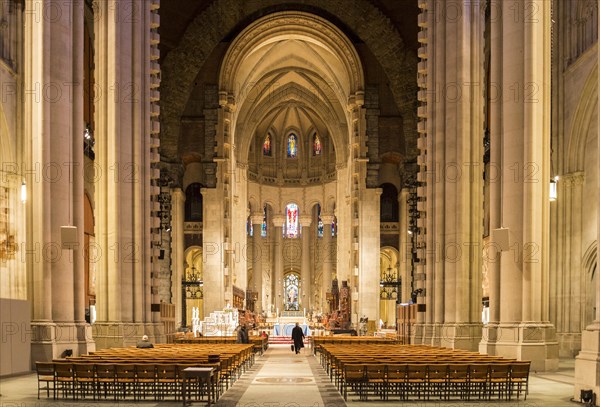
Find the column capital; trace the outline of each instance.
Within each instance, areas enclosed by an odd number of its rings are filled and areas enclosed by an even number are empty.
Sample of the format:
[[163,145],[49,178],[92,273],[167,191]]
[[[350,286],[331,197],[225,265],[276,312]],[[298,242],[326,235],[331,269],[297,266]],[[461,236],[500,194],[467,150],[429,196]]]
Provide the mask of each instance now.
[[264,214],[262,213],[252,213],[250,216],[251,223],[254,225],[262,225],[262,223],[264,219]]
[[286,217],[283,215],[274,215],[272,218],[272,222],[274,227],[283,227],[284,222],[286,221]]
[[171,195],[173,199],[180,199],[184,201],[186,197],[184,192],[183,191],[180,187],[174,187],[176,188],[171,188]]
[[299,218],[300,223],[302,227],[310,227],[312,222],[312,216],[308,215],[301,215]]
[[560,180],[564,180],[566,186],[569,187],[575,186],[579,186],[583,184],[585,180],[585,173],[582,171],[576,171],[578,172],[574,172],[566,174],[561,177],[560,178],[559,183],[561,181]]
[[335,216],[331,214],[321,214],[321,219],[324,225],[330,224],[334,223]]

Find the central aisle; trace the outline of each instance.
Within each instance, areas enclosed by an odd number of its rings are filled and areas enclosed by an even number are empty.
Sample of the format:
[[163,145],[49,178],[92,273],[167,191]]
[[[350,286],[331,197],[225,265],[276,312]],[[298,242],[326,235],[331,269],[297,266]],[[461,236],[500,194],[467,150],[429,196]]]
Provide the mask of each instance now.
[[289,345],[277,345],[270,345],[268,351],[262,356],[257,356],[256,362],[252,369],[242,376],[223,396],[216,405],[221,406],[231,406],[246,407],[257,406],[282,407],[287,405],[297,407],[342,406],[346,404],[318,363],[318,359],[313,356],[311,348],[304,348],[299,355],[292,352]]

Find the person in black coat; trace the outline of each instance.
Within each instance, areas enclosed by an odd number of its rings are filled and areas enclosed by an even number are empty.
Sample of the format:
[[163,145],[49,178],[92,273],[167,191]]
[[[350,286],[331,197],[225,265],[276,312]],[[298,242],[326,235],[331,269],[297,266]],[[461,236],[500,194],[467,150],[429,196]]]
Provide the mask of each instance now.
[[302,329],[299,325],[299,323],[296,323],[296,325],[292,330],[292,336],[291,336],[294,343],[294,349],[296,354],[300,353],[300,349],[304,347],[304,345],[303,340],[305,336]]
[[237,343],[248,344],[249,342],[249,335],[247,329],[245,325],[241,325],[240,329],[238,330],[237,337]]
[[152,348],[154,347],[152,343],[150,342],[148,337],[147,335],[143,335],[142,339],[136,343],[138,344],[135,346],[138,348]]

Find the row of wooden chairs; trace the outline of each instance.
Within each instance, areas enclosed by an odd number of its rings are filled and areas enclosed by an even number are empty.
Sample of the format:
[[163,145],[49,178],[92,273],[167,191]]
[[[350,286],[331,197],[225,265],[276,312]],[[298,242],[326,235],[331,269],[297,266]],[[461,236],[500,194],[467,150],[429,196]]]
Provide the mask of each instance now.
[[360,400],[368,401],[369,395],[377,396],[380,400],[388,400],[390,395],[396,396],[400,400],[419,399],[428,400],[432,397],[447,400],[454,399],[469,400],[473,398],[489,400],[493,397],[500,399],[511,400],[516,393],[518,399],[523,392],[525,400],[528,392],[528,381],[530,362],[513,362],[493,364],[442,363],[426,364],[392,364],[346,363],[336,378],[336,385],[346,401],[349,389],[359,396]]
[[359,336],[313,336],[311,337],[313,348],[313,353],[316,355],[323,345],[373,345],[377,344],[390,345],[394,345],[400,343],[394,338],[371,337]]
[[401,399],[438,397],[443,398],[458,398],[467,400],[473,397],[480,399],[488,399],[492,397],[511,399],[514,393],[519,398],[523,390],[526,398],[528,387],[528,378],[530,362],[521,362],[496,356],[484,355],[475,352],[422,345],[395,345],[374,343],[360,346],[328,343],[320,345],[319,350],[322,365],[342,394],[347,398],[348,389],[358,394],[361,399],[366,399],[375,393],[381,399],[387,399],[391,393]]
[[152,397],[155,401],[167,398],[180,399],[183,378],[182,371],[188,366],[214,368],[211,389],[207,389],[200,381],[191,382],[189,393],[200,399],[210,390],[215,401],[222,393],[220,364],[160,364],[146,363],[142,364],[66,362],[36,362],[38,386],[38,400],[42,390],[46,390],[48,399],[52,390],[54,399],[61,398],[84,399],[88,398],[122,400],[133,398],[134,401]]
[[[237,338],[229,336],[211,337],[199,337],[179,336],[174,339],[176,344],[233,344],[237,342]],[[258,336],[250,336],[249,339],[250,344],[252,344],[254,352],[262,355],[268,348],[268,341],[266,337]]]
[[[185,367],[209,366],[214,368],[213,386],[211,390],[215,401],[247,369],[254,363],[253,346],[248,344],[198,344],[172,345],[158,345],[150,349],[140,349],[132,347],[102,349],[86,355],[55,360],[49,363],[36,363],[38,374],[38,399],[40,395],[41,386],[46,385],[47,397],[52,389],[54,398],[60,397],[69,398],[108,398],[119,399],[147,397],[152,393],[157,400],[166,396],[179,398],[183,378],[182,371]],[[196,383],[196,395],[202,393],[200,384]]]

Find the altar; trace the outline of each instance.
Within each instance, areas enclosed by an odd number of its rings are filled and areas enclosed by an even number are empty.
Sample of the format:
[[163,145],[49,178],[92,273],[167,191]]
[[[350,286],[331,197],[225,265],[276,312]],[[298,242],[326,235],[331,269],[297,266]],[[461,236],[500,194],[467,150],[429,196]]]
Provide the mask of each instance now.
[[[292,330],[296,324],[294,323],[275,323],[273,327],[274,327],[274,336],[288,336],[288,337],[292,335]],[[310,336],[311,332],[307,324],[299,324],[305,336]]]

